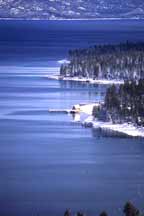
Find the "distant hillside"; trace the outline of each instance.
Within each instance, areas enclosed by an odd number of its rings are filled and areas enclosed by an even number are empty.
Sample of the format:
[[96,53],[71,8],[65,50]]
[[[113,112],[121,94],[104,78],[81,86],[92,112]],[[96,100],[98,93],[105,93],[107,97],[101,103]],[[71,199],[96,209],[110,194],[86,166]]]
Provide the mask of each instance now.
[[83,0],[79,0],[75,1],[71,0],[30,0],[32,1],[26,0],[0,0],[0,18],[9,18],[38,19],[83,19],[90,18],[88,19],[103,18],[144,18],[144,4],[143,0],[91,0],[87,1]]
[[83,77],[95,79],[105,79],[112,80],[110,79],[125,80],[137,80],[144,77],[144,43],[130,43],[128,42],[124,44],[112,45],[108,45],[96,46],[86,49],[82,49],[70,50],[68,58],[69,62],[61,65],[60,73],[62,76],[79,77]]

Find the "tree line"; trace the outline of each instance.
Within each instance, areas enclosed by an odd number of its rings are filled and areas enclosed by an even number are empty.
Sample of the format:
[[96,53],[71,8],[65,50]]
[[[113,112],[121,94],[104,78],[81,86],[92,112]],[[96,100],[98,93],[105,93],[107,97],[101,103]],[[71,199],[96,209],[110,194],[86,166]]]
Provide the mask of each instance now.
[[[142,216],[142,215],[138,209],[130,202],[126,202],[126,203],[123,208],[123,212],[125,216]],[[71,215],[71,210],[69,209],[67,209],[64,214],[64,216],[71,216],[72,214]],[[108,216],[108,213],[106,211],[102,211],[99,215],[100,216]],[[86,215],[82,212],[77,212],[76,216],[84,216]]]
[[127,80],[144,78],[144,43],[132,43],[127,41],[126,43],[122,43],[115,45],[98,45],[85,49],[80,49],[70,50],[68,56],[69,63],[62,64],[60,70],[60,75],[62,76],[79,77],[83,77],[95,79],[120,79]]

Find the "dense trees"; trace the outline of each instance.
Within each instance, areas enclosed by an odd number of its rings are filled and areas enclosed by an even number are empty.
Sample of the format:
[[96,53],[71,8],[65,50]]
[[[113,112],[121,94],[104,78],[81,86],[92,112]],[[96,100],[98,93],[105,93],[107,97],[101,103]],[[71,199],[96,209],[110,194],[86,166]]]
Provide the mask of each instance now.
[[[141,215],[139,210],[130,202],[126,202],[125,206],[124,204],[123,212],[125,216],[139,216]],[[100,216],[108,216],[107,212],[106,211],[102,211],[99,215]],[[69,216],[71,215],[70,210],[66,210],[66,213],[65,211],[64,216]],[[84,216],[86,215],[82,212],[77,212],[76,216]]]
[[123,80],[132,79],[137,79],[144,78],[144,43],[131,43],[127,42],[127,43],[115,45],[102,45],[91,47],[87,49],[78,49],[69,51],[69,59],[70,63],[61,65],[60,74],[63,76],[72,76],[85,77],[95,79],[125,79]]
[[94,106],[92,114],[94,117],[101,121],[110,121],[110,120],[114,123],[118,123],[131,122],[135,124],[140,126],[144,126],[144,79],[140,79],[139,81],[126,81],[123,85],[117,86],[113,85],[107,89],[107,90],[104,103],[100,107]]
[[144,79],[140,79],[139,81],[126,81],[124,84],[117,87],[114,85],[109,88],[108,88],[105,99],[105,104],[106,108],[110,114],[114,122],[117,121],[119,122],[124,121],[128,121],[144,126]]

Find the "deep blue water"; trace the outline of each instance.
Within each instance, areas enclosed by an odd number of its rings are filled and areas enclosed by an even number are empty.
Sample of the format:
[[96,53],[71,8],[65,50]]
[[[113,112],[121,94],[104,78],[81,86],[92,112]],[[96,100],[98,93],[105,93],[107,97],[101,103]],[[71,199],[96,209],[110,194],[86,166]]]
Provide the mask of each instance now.
[[58,66],[57,60],[67,57],[67,49],[77,47],[84,47],[100,43],[112,43],[123,42],[127,40],[134,41],[142,41],[144,36],[144,21],[102,21],[69,21],[71,22],[61,21],[57,22],[25,21],[0,21],[0,215],[5,216],[23,216],[40,215],[44,216],[49,215],[55,216],[62,215],[66,208],[71,208],[73,213],[79,210],[83,210],[90,216],[97,215],[103,210],[107,210],[110,215],[122,215],[122,207],[127,200],[131,200],[139,209],[144,210],[144,141],[140,139],[114,138],[102,137],[93,130],[84,128],[79,124],[74,121],[71,115],[59,114],[52,114],[48,113],[48,108],[69,108],[74,104],[99,100],[103,98],[105,91],[105,86],[97,86],[68,82],[63,82],[48,80],[45,75],[55,73],[55,69],[51,66]]
[[[127,20],[123,21],[63,21],[4,21],[0,20],[0,63],[6,65],[11,64],[9,65],[21,64],[26,65],[49,66],[50,62],[53,66],[53,61],[62,58],[66,56],[69,49],[81,47],[86,47],[91,46],[97,44],[102,44],[124,42],[128,40],[133,42],[136,41],[143,41],[144,33],[144,21],[142,20],[138,21],[134,20],[130,21]],[[50,61],[48,64],[48,60]]]

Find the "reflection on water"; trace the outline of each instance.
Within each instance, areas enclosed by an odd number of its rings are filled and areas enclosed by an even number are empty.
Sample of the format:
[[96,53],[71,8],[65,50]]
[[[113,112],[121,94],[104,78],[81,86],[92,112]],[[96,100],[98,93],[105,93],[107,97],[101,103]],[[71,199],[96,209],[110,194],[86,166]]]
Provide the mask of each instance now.
[[86,90],[85,93],[89,97],[87,98],[92,99],[94,94],[95,94],[96,98],[95,96],[94,101],[100,101],[104,99],[105,94],[106,90],[109,86],[107,85],[103,85],[91,84],[83,82],[69,81],[59,81],[61,89],[67,89],[67,93],[69,90],[70,92],[72,88],[74,92],[75,91],[78,89],[79,91],[83,91],[84,88]]
[[74,113],[76,114],[72,114],[73,121],[76,122],[80,122],[81,120],[81,115],[78,113]]

